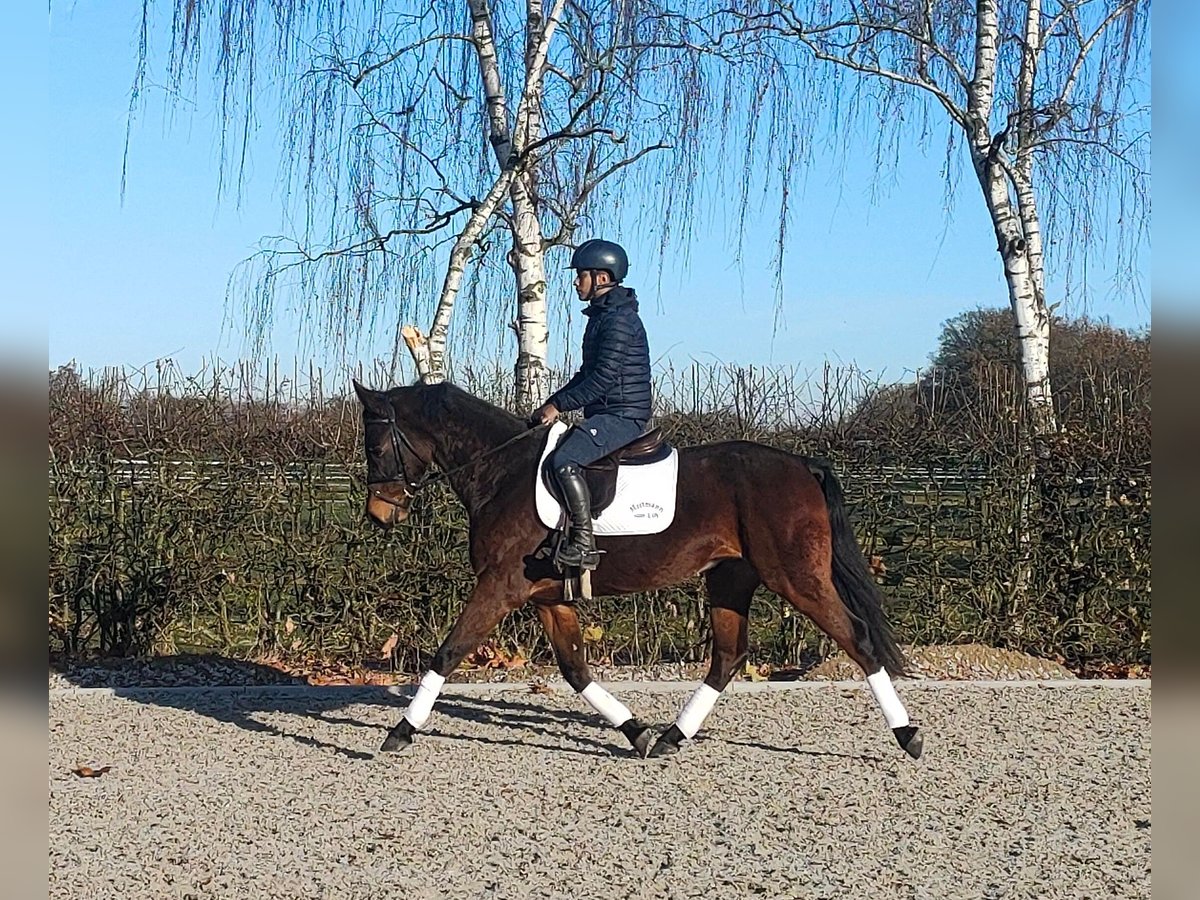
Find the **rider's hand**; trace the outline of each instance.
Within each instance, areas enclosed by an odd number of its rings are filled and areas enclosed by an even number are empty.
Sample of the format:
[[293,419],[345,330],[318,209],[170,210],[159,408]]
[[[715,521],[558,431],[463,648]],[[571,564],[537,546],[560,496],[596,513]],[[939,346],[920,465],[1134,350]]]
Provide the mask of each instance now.
[[547,403],[533,412],[528,420],[531,427],[535,427],[552,424],[556,420],[560,414],[556,406],[552,403]]

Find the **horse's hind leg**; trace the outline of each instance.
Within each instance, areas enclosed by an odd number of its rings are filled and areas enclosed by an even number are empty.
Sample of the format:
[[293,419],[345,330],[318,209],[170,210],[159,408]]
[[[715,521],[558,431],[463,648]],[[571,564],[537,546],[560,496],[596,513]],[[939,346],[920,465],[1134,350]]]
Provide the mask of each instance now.
[[710,601],[710,615],[713,637],[712,660],[708,674],[683,707],[675,722],[655,743],[651,756],[657,757],[676,753],[683,739],[690,739],[695,735],[729,682],[746,660],[748,637],[748,616],[752,595],[760,583],[759,575],[747,561],[739,559],[724,560],[706,573],[706,584]]
[[831,581],[814,574],[785,579],[780,584],[767,580],[767,586],[784,597],[800,612],[806,615],[864,670],[870,690],[901,747],[915,759],[922,753],[922,740],[917,728],[911,725],[907,711],[895,690],[891,678],[877,655],[866,624],[852,614],[840,597]]
[[633,716],[629,709],[592,679],[586,656],[577,613],[573,606],[565,603],[537,603],[538,617],[555,652],[559,668],[568,684],[594,709],[624,734],[639,755],[644,758],[650,750],[651,730]]

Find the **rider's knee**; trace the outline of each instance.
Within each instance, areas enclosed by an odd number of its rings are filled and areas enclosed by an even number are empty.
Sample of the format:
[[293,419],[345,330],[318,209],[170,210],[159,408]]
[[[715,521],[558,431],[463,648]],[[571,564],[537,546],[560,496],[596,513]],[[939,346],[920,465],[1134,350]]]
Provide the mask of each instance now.
[[560,477],[571,477],[580,474],[580,470],[577,464],[571,461],[564,462],[555,464],[553,469],[556,476]]

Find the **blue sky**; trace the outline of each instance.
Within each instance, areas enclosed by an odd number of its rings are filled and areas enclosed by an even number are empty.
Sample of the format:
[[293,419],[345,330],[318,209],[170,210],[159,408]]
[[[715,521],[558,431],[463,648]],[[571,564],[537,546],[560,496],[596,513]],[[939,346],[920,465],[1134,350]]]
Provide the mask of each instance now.
[[[196,371],[206,359],[237,360],[244,351],[237,311],[225,309],[226,280],[238,262],[253,252],[259,237],[283,232],[270,132],[256,143],[242,206],[217,198],[216,115],[212,109],[183,107],[174,122],[163,122],[161,97],[152,94],[133,131],[126,198],[120,202],[120,177],[129,93],[134,73],[139,1],[73,3],[52,9],[49,37],[9,47],[9,65],[44,78],[19,100],[26,133],[44,136],[44,143],[11,141],[1,150],[10,171],[46,174],[15,181],[17,205],[35,211],[30,223],[7,221],[4,239],[27,262],[9,288],[28,300],[14,328],[31,342],[45,328],[50,368],[73,360],[84,369],[115,365],[139,367],[168,356],[185,371]],[[769,210],[754,227],[747,246],[758,247],[743,274],[723,262],[727,240],[719,225],[699,240],[686,270],[674,265],[661,275],[638,270],[638,248],[630,246],[634,269],[628,282],[638,288],[654,355],[683,365],[692,360],[775,365],[817,372],[825,362],[855,365],[885,380],[902,380],[927,363],[943,320],[975,305],[1004,306],[1006,297],[992,232],[974,183],[963,179],[950,221],[944,212],[940,154],[905,150],[898,183],[873,205],[866,194],[873,174],[869,151],[841,168],[819,156],[795,205],[786,260],[783,329],[772,338],[774,287],[768,266],[774,221]],[[1151,318],[1147,300],[1116,294],[1105,272],[1094,273],[1087,310],[1122,327],[1145,327]],[[285,313],[278,316],[271,353],[288,362],[298,353],[296,323]],[[1144,295],[1149,296],[1149,248],[1141,253]],[[390,337],[384,333],[371,349],[380,357],[390,354]],[[45,34],[45,20],[28,12],[31,34]],[[1052,299],[1060,299],[1061,284],[1051,283]],[[567,341],[578,343],[578,318]]]

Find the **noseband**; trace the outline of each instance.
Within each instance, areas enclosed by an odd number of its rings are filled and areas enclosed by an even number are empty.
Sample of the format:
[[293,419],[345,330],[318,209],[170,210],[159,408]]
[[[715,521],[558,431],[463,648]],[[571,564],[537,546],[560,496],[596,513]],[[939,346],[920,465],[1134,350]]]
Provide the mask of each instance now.
[[[393,414],[385,418],[364,418],[364,424],[384,424],[389,426],[389,435],[391,440],[395,458],[401,471],[389,475],[383,474],[379,481],[391,483],[400,482],[404,485],[404,499],[409,500],[413,499],[420,487],[419,483],[411,479],[408,475],[400,447],[406,447],[419,461],[421,457],[411,441],[399,426]],[[401,505],[377,489],[370,491],[370,496],[397,508]]]

